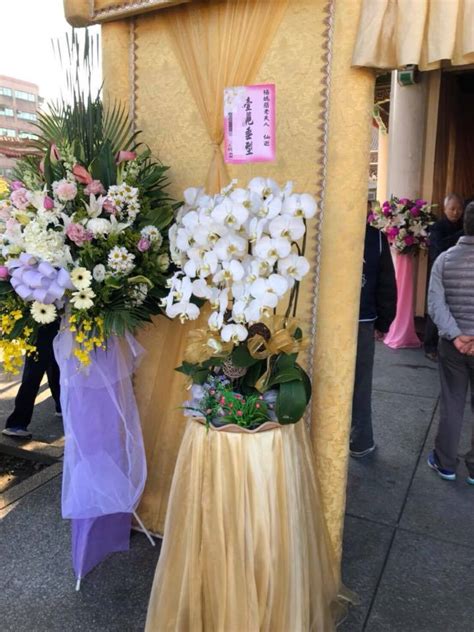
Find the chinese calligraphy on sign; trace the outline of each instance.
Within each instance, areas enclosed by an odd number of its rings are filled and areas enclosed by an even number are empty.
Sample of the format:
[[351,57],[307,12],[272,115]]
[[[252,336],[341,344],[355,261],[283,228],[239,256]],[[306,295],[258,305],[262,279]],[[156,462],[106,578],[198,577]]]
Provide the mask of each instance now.
[[260,84],[256,85],[226,88],[224,94],[225,162],[232,163],[273,162],[276,156],[275,119],[275,84]]

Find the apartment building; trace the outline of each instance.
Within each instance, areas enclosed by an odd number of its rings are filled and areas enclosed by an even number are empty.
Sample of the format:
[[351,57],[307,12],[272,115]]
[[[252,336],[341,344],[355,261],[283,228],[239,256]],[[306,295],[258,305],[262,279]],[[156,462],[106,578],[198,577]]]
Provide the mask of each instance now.
[[37,119],[37,112],[42,102],[39,92],[38,85],[10,77],[0,75],[0,176],[11,176],[15,161],[15,157],[24,153],[28,140],[35,138],[35,128],[34,124]]

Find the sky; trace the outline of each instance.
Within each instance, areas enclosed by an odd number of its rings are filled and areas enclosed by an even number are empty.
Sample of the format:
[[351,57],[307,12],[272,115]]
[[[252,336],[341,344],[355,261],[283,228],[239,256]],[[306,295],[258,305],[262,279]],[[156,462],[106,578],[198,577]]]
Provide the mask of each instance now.
[[[39,84],[40,88],[40,94],[47,100],[53,100],[59,97],[62,78],[64,74],[53,52],[51,40],[64,37],[65,33],[71,29],[64,17],[63,6],[63,0],[0,0],[1,4],[0,17],[2,25],[2,32],[0,38],[0,75],[5,75]],[[93,32],[99,32],[98,27],[94,27]]]

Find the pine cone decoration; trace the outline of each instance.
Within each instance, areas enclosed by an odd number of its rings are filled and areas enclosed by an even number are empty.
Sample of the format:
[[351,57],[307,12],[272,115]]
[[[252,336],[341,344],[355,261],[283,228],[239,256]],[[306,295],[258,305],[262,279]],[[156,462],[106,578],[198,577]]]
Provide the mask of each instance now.
[[234,364],[229,358],[222,365],[222,369],[224,374],[229,378],[233,380],[238,379],[244,376],[247,372],[247,368],[243,367],[239,367]]

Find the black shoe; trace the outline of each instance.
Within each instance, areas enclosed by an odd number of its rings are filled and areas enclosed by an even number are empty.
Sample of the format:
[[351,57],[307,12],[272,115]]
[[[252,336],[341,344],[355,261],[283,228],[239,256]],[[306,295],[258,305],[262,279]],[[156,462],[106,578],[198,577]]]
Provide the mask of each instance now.
[[356,450],[352,448],[350,448],[350,456],[354,458],[362,458],[370,454],[375,451],[376,447],[376,446],[375,442],[373,445],[363,450]]
[[433,362],[437,362],[438,360],[438,355],[436,351],[425,351],[425,357],[428,359]]

